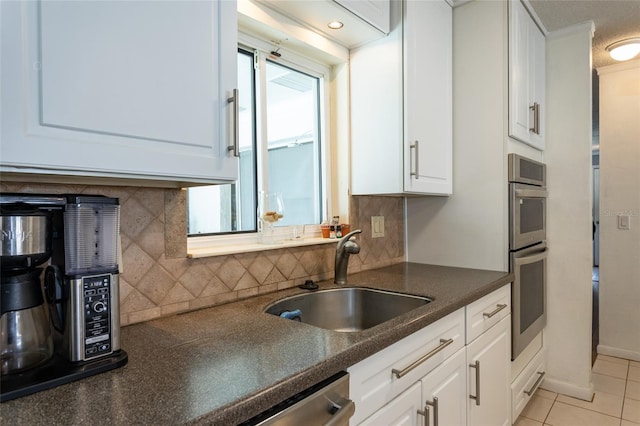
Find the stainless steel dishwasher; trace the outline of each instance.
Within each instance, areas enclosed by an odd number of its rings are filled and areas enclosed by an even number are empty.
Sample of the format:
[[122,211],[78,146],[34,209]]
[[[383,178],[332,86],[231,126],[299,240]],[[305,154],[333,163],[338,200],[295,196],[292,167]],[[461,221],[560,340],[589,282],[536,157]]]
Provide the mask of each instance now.
[[325,380],[286,400],[266,411],[241,424],[241,426],[275,425],[279,426],[310,425],[341,426],[347,425],[355,410],[355,403],[349,399],[349,375],[345,372],[341,372]]

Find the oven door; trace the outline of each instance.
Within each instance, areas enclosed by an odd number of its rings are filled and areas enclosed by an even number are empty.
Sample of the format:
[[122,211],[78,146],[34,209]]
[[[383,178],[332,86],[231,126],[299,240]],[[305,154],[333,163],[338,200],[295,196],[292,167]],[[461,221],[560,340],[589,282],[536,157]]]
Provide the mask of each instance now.
[[548,193],[544,188],[530,185],[515,183],[509,184],[510,194],[510,224],[509,228],[510,232],[510,250],[517,250],[542,241],[546,241],[546,205]]
[[512,286],[512,360],[516,358],[526,347],[542,330],[546,324],[546,275],[548,251],[545,242],[531,247],[511,253],[511,269],[515,276]]

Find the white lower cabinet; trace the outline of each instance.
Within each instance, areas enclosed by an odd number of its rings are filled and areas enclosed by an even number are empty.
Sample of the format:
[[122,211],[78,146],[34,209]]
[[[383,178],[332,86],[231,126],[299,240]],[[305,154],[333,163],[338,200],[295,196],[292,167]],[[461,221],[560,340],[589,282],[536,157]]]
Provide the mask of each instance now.
[[[380,351],[349,368],[350,380],[350,399],[354,401],[356,408],[349,424],[359,424],[382,408],[438,367],[455,353],[464,348],[465,339],[464,318],[464,307]],[[418,406],[424,407],[424,402]]]
[[[510,425],[510,284],[492,293],[390,346],[349,368],[350,378],[350,398],[357,404],[354,415],[350,420],[350,425],[459,425],[488,426]],[[482,326],[476,319],[479,315],[486,323]]]
[[466,409],[466,353],[464,347],[440,366],[422,379],[422,399],[424,406],[423,410],[427,425],[466,425]]
[[468,426],[510,426],[510,324],[511,318],[509,314],[498,323],[467,346],[468,378],[468,386],[469,398],[467,402]]
[[374,426],[386,425],[391,426],[414,426],[422,423],[419,413],[422,411],[422,404],[421,387],[420,383],[414,383],[411,387],[381,408],[361,423],[361,425]]
[[466,387],[466,355],[463,347],[452,356],[423,378],[365,420],[362,425],[466,425],[466,401],[465,397]]
[[512,419],[516,420],[528,403],[534,393],[540,385],[545,375],[546,369],[545,349],[541,349],[527,365],[524,369],[513,381],[511,385],[511,401]]

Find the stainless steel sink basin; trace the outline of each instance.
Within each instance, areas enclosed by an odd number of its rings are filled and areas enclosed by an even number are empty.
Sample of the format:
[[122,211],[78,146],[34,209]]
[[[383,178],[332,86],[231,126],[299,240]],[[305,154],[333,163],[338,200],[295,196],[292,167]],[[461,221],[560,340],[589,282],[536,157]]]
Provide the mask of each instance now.
[[351,332],[364,330],[392,319],[400,315],[430,303],[429,298],[358,287],[353,287],[322,290],[316,292],[297,295],[282,299],[268,306],[265,312],[325,329],[343,332]]

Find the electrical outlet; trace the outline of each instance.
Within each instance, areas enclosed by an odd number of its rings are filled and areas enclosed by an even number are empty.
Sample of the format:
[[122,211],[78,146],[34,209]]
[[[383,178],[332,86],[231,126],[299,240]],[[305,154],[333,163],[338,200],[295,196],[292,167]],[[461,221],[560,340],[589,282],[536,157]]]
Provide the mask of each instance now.
[[372,216],[371,219],[372,238],[379,238],[384,237],[384,216]]

